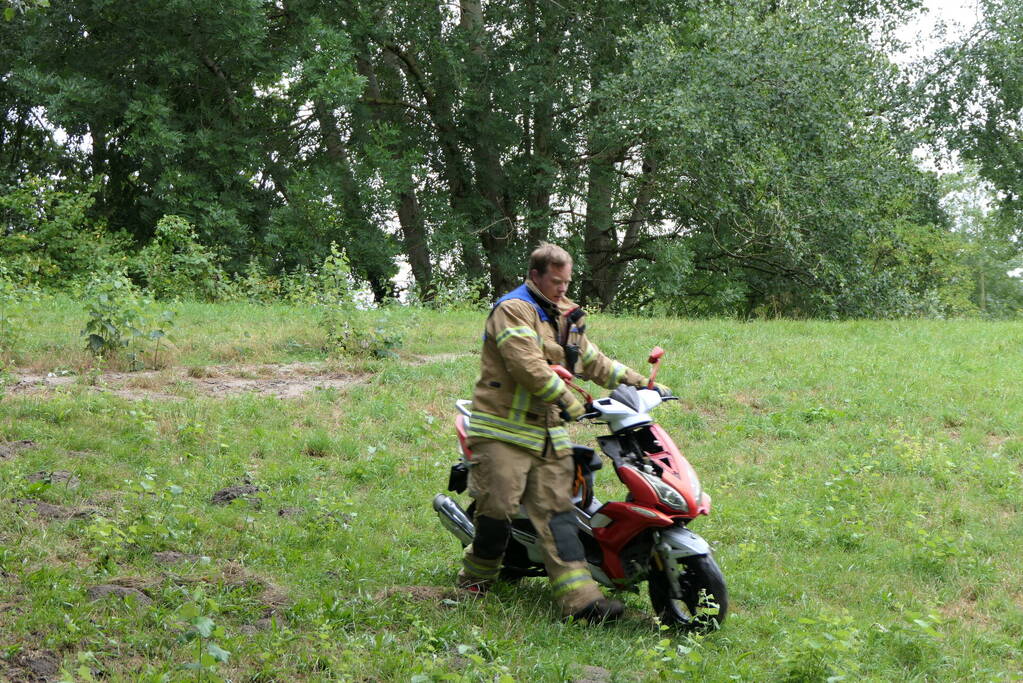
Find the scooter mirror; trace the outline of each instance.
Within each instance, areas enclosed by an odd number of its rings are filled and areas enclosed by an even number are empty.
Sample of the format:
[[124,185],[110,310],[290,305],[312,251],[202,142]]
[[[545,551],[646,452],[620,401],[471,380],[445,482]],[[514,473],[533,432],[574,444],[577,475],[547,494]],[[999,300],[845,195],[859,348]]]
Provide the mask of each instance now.
[[652,350],[648,359],[648,364],[653,364],[660,360],[664,353],[664,351],[661,347],[657,346],[652,349]]
[[570,381],[575,378],[572,373],[561,365],[556,364],[551,366],[551,370],[552,370],[562,379],[566,381]]

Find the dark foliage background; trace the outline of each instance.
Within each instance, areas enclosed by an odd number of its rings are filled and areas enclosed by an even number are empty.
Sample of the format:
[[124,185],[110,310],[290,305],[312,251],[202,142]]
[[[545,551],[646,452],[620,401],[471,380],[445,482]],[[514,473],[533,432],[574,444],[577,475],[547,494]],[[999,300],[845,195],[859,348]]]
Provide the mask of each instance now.
[[[975,32],[918,67],[900,70],[892,61],[895,29],[920,9],[916,0],[838,2],[602,0],[568,3],[545,0],[400,0],[357,3],[239,0],[223,2],[65,0],[8,4],[0,25],[0,257],[9,276],[56,287],[81,280],[98,267],[121,268],[145,287],[154,252],[190,266],[180,296],[227,297],[242,281],[316,273],[336,242],[345,254],[353,277],[380,301],[398,294],[393,277],[407,263],[414,297],[492,296],[521,280],[524,257],[540,239],[564,243],[577,257],[577,300],[601,308],[676,314],[852,317],[1014,315],[1023,299],[1017,281],[1006,274],[1018,261],[1021,162],[1020,9],[1013,3],[987,0]],[[951,180],[922,169],[912,155],[922,145],[964,159],[966,172]],[[181,217],[174,244],[155,227],[166,216]],[[967,186],[977,199],[967,207],[941,198]]]

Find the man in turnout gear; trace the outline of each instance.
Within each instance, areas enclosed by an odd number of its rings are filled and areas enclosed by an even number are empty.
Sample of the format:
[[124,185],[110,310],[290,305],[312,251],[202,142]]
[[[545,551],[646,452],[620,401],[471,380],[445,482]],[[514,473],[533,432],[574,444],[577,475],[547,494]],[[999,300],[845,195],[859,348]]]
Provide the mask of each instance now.
[[580,418],[585,407],[550,367],[554,363],[610,389],[621,383],[645,387],[647,378],[604,355],[586,336],[582,311],[564,296],[571,281],[572,259],[562,248],[544,242],[531,254],[527,282],[497,300],[486,322],[479,378],[475,386],[467,441],[473,455],[468,490],[476,502],[474,542],[466,549],[458,579],[459,586],[482,593],[497,578],[510,534],[512,519],[523,505],[540,538],[553,594],[564,616],[597,621],[616,619],[625,609],[620,601],[605,599],[589,572],[582,545],[577,535],[571,493],[575,473],[571,444],[562,420]]

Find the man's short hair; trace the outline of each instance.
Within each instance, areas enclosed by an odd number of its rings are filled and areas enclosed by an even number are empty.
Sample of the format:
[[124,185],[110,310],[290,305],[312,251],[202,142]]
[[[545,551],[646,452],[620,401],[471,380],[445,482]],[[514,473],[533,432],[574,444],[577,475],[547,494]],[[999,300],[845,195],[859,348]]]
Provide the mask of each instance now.
[[550,266],[560,267],[566,265],[572,265],[573,261],[571,256],[567,251],[560,247],[546,242],[540,242],[539,246],[531,253],[529,261],[529,269],[531,273],[534,269],[541,275],[545,274],[547,270]]

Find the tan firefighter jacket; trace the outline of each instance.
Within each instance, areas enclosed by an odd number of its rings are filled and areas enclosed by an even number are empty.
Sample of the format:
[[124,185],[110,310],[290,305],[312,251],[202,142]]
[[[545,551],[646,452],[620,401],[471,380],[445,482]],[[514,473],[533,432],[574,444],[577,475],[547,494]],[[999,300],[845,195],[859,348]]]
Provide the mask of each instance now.
[[547,299],[530,281],[497,301],[486,322],[480,376],[474,388],[472,413],[468,431],[470,439],[496,439],[542,454],[548,436],[559,456],[571,451],[571,443],[560,416],[559,400],[569,388],[550,368],[551,364],[565,365],[565,351],[558,341],[561,325],[571,325],[567,343],[577,345],[580,352],[574,373],[610,389],[621,383],[636,386],[645,385],[646,379],[635,371],[607,357],[586,337],[584,319],[571,323],[562,314],[576,308],[575,304],[566,300],[557,305]]

